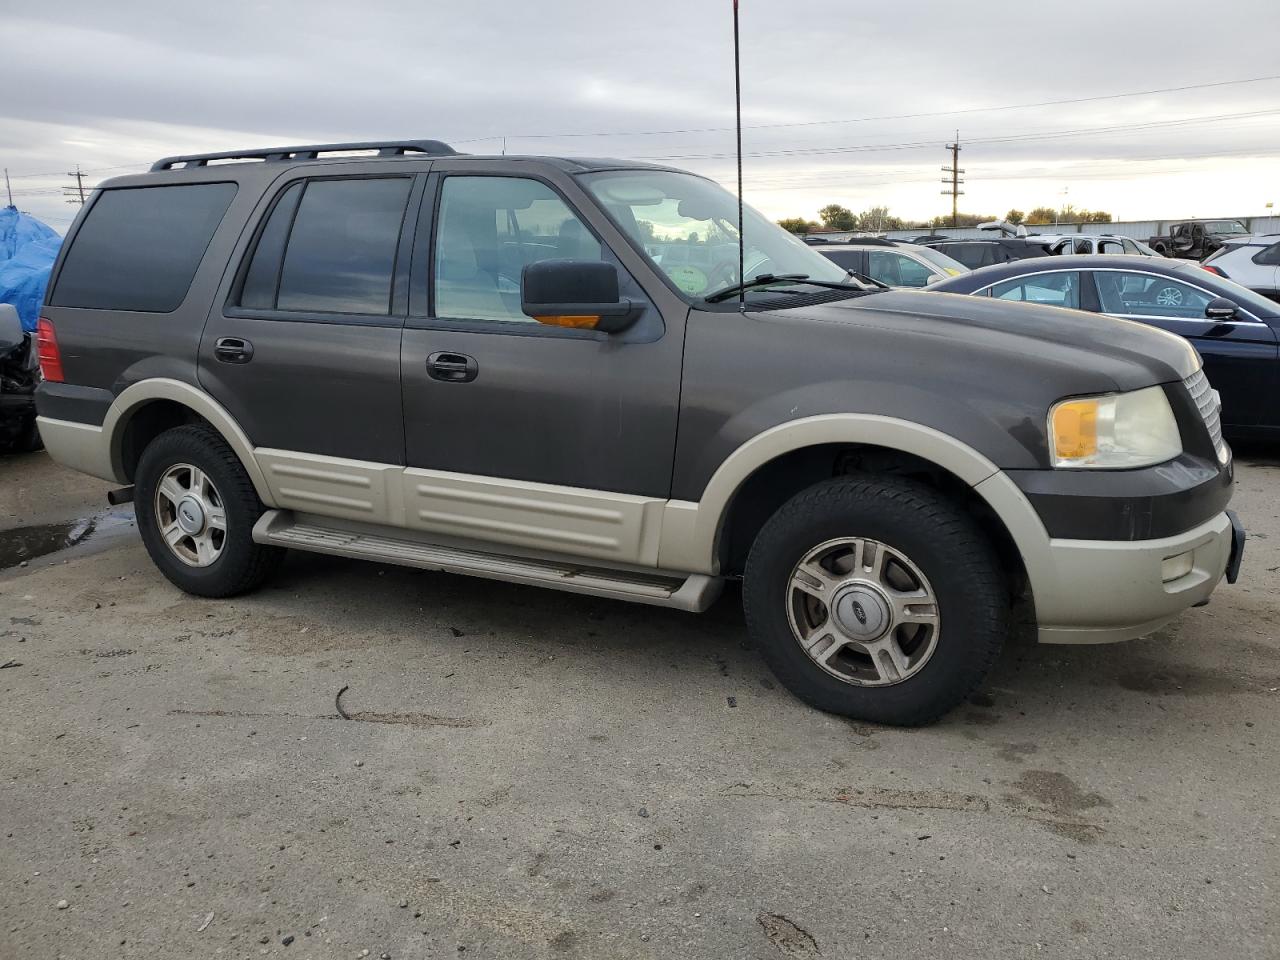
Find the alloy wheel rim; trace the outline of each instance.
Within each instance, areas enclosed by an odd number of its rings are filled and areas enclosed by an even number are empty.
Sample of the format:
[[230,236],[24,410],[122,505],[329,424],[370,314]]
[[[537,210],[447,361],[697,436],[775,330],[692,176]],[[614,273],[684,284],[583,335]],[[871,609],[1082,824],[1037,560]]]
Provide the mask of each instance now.
[[156,489],[154,510],[161,537],[168,548],[182,563],[193,567],[208,567],[219,558],[226,544],[227,522],[224,504],[217,489],[205,472],[190,464],[180,463],[172,466],[164,472]]
[[889,686],[910,679],[922,670],[937,647],[941,624],[936,594],[921,570],[902,551],[876,540],[855,537],[830,540],[810,550],[793,569],[786,587],[787,615],[795,640],[816,665],[839,680],[858,686]]

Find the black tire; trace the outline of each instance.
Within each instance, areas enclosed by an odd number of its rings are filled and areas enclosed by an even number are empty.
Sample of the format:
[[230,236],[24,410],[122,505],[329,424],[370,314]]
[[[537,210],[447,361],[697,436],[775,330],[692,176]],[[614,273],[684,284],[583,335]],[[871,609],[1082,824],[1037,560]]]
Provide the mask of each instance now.
[[[818,709],[868,721],[914,727],[934,721],[973,693],[991,668],[1009,631],[1009,587],[993,547],[971,517],[933,489],[915,481],[887,476],[851,475],[820,483],[791,498],[765,523],[750,551],[743,586],[744,608],[748,630],[778,679],[796,696]],[[908,556],[929,581],[937,598],[938,630],[933,652],[915,673],[889,686],[863,686],[833,676],[815,663],[794,635],[788,615],[791,576],[797,564],[815,547],[839,537],[864,537],[886,544]]]
[[[135,510],[140,533],[152,560],[168,580],[185,592],[206,597],[227,597],[246,592],[260,585],[277,569],[286,552],[282,548],[259,545],[252,540],[252,528],[266,509],[239,459],[222,437],[207,425],[188,425],[166,430],[145,447],[135,474]],[[167,470],[182,462],[203,470],[218,491],[227,518],[225,540],[217,559],[205,567],[190,566],[179,559],[163,540],[156,508],[156,488]]]
[[43,443],[39,433],[36,421],[32,420],[15,445],[17,451],[23,453],[34,453],[43,449]]

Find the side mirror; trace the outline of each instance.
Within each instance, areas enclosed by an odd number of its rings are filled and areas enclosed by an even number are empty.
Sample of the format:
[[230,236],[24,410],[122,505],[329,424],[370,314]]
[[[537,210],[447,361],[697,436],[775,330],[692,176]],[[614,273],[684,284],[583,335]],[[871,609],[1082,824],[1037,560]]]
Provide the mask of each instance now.
[[1226,297],[1217,297],[1209,302],[1206,306],[1205,311],[1206,318],[1214,320],[1227,321],[1235,319],[1239,308],[1236,303]]
[[524,313],[543,324],[615,333],[626,329],[638,318],[641,306],[620,297],[618,273],[614,264],[599,261],[545,260],[526,265],[523,269],[521,284],[521,306]]
[[17,309],[11,304],[0,304],[0,353],[6,353],[22,345],[25,335]]

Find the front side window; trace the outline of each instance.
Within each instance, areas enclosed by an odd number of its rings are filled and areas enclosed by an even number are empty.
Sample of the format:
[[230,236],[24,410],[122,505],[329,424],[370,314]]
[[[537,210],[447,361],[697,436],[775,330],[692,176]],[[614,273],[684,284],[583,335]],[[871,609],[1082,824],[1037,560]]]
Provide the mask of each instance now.
[[[679,289],[691,297],[706,298],[734,287],[739,281],[738,198],[712,182],[694,175],[662,170],[627,170],[587,174],[580,178],[613,219],[664,275]],[[745,242],[742,258],[744,275],[748,280],[765,275],[793,274],[837,283],[844,279],[847,271],[749,207],[743,210]],[[778,284],[766,291],[748,293],[748,298],[778,297]],[[813,293],[814,287],[780,284],[788,292]]]
[[891,286],[904,287],[922,287],[926,285],[933,274],[927,267],[908,257],[892,251],[870,251],[868,255],[868,274],[871,278]]
[[1010,280],[991,287],[991,295],[999,299],[1034,303],[1078,309],[1080,305],[1080,274],[1076,272],[1057,272]]
[[438,217],[434,261],[435,316],[446,319],[512,321],[534,323],[521,309],[521,279],[524,266],[544,260],[579,260],[598,261],[605,258],[601,244],[554,190],[541,182],[523,178],[488,176],[449,176],[443,182]]
[[1125,248],[1122,242],[1109,240],[1104,240],[1099,243],[1098,253],[1105,254],[1118,255],[1126,252]]
[[235,183],[204,183],[150,187],[109,189],[101,192],[93,203],[65,258],[49,303],[61,306],[144,312],[172,312],[184,301],[206,249],[237,191]]
[[1121,316],[1203,319],[1205,308],[1213,296],[1187,284],[1163,277],[1120,271],[1098,271],[1095,275],[1102,312]]

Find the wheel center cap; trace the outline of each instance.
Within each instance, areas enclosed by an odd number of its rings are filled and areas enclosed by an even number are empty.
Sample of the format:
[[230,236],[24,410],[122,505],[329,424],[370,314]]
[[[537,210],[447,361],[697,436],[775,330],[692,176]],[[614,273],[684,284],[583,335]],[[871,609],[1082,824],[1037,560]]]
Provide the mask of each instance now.
[[205,515],[202,505],[193,497],[185,497],[178,504],[176,508],[176,515],[177,523],[184,533],[191,535],[197,534],[203,529],[205,522]]
[[878,639],[888,628],[890,621],[890,611],[887,603],[878,592],[868,587],[855,585],[840,593],[834,603],[834,616],[841,629],[847,636],[860,641],[872,641]]

